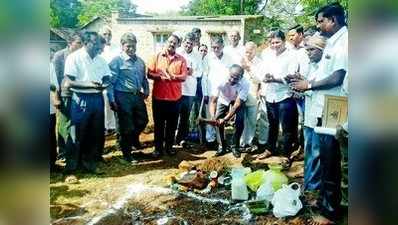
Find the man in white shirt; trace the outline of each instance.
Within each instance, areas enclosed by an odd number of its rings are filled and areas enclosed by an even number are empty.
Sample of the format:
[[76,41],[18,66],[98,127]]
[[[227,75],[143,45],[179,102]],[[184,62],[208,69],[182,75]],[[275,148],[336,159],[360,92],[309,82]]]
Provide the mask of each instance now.
[[[253,42],[247,42],[245,45],[245,55],[242,61],[242,67],[245,71],[244,76],[250,83],[250,88],[247,100],[245,103],[244,128],[242,136],[240,141],[241,147],[252,147],[252,142],[255,135],[256,130],[257,118],[258,102],[258,98],[260,87],[261,80],[260,79],[264,72],[262,60],[256,56],[257,45]],[[268,130],[266,126],[265,128],[261,130],[261,136],[267,136]]]
[[[228,79],[229,73],[229,68],[234,64],[232,58],[228,55],[223,52],[224,46],[224,42],[221,37],[217,37],[211,40],[211,48],[212,50],[207,59],[208,71],[208,76],[202,78],[203,92],[208,99],[211,95],[211,90],[216,87],[226,79]],[[210,149],[215,144],[216,136],[216,132],[214,128],[209,124],[206,129],[206,139]],[[209,111],[208,109],[206,117],[210,118]]]
[[234,30],[230,32],[228,36],[229,40],[229,45],[224,47],[224,52],[229,55],[232,59],[234,64],[236,64],[240,65],[245,53],[245,48],[240,42],[241,39],[239,31],[235,30]]
[[99,158],[103,148],[104,136],[104,104],[103,91],[109,85],[110,81],[111,72],[105,59],[98,55],[101,51],[103,47],[99,35],[95,32],[84,32],[82,39],[84,47],[74,52],[67,57],[65,64],[65,87],[69,88],[73,93],[71,107],[71,140],[68,141],[68,145],[66,157],[66,162],[65,173],[73,173],[80,165],[86,170],[90,172],[99,173],[96,169],[96,162]]
[[271,49],[263,57],[264,66],[266,69],[266,73],[262,80],[261,95],[265,96],[268,120],[269,124],[269,130],[267,143],[267,147],[264,152],[257,157],[260,159],[266,158],[272,154],[276,154],[276,147],[279,131],[279,126],[281,123],[283,140],[281,149],[282,155],[289,156],[293,149],[293,144],[297,139],[298,114],[295,100],[293,99],[287,83],[286,78],[289,74],[294,74],[298,67],[298,64],[294,53],[285,46],[285,36],[283,32],[279,30],[271,33],[270,38],[270,43]]
[[[121,53],[121,49],[119,45],[113,44],[111,43],[112,37],[112,33],[111,29],[107,26],[103,26],[100,31],[100,35],[104,38],[106,42],[104,46],[103,53],[102,51],[101,56],[105,59],[108,64],[116,57]],[[114,113],[110,108],[106,90],[104,91],[105,109],[105,126],[106,134],[111,134],[115,131],[116,127],[116,122]]]
[[[319,66],[320,73],[313,82],[303,81],[295,82],[292,86],[298,90],[313,90],[314,105],[319,109],[314,113],[319,121],[317,125],[321,125],[322,111],[325,100],[325,94],[341,96],[341,88],[347,72],[348,66],[348,33],[345,18],[345,13],[343,7],[337,3],[334,3],[321,8],[316,14],[317,25],[321,32],[321,35],[328,38]],[[341,155],[338,143],[334,136],[319,133],[320,147],[321,181],[321,189],[318,201],[320,210],[320,215],[314,216],[311,224],[331,224],[341,216],[340,212],[341,193],[340,189],[341,181]]]
[[182,96],[180,100],[180,107],[178,125],[176,139],[176,143],[186,148],[186,144],[189,130],[189,117],[192,109],[193,101],[196,95],[197,91],[197,78],[201,77],[200,65],[201,61],[200,56],[193,51],[193,44],[195,40],[195,36],[193,33],[189,33],[184,36],[181,48],[177,49],[177,53],[181,55],[185,58],[187,63],[188,75],[186,79],[182,84]]
[[[287,36],[288,37],[289,45],[287,45],[292,51],[296,53],[296,59],[299,64],[299,69],[295,72],[302,74],[308,74],[309,64],[310,61],[306,51],[303,44],[304,34],[304,30],[301,25],[297,25],[289,29]],[[303,130],[304,114],[304,96],[295,93],[294,97],[297,103],[299,116],[299,120],[300,128],[298,144],[303,148],[304,146]]]
[[235,123],[235,129],[232,152],[236,158],[240,158],[240,140],[244,127],[244,104],[248,96],[250,85],[248,81],[243,76],[244,71],[242,67],[234,63],[229,70],[229,77],[212,89],[209,109],[211,118],[217,120],[217,125],[219,128],[221,143],[216,153],[216,156],[224,155],[227,151],[227,143],[224,136],[224,124],[236,114]]
[[[304,189],[309,191],[320,190],[321,182],[320,178],[321,174],[320,161],[320,147],[319,136],[313,131],[317,124],[317,118],[316,116],[317,106],[314,98],[313,91],[305,91],[305,97],[304,130],[303,128],[304,136],[304,150],[305,154],[304,167]],[[318,34],[305,39],[305,47],[310,59],[309,73],[303,77],[304,78],[309,81],[314,81],[320,72],[319,65],[326,43],[326,39]]]

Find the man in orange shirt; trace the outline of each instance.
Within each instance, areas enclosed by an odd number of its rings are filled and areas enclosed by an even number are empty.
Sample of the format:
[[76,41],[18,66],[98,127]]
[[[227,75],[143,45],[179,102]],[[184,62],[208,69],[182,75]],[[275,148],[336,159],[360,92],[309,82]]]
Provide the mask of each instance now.
[[178,118],[179,106],[179,101],[182,95],[182,87],[181,83],[185,80],[188,73],[186,61],[183,57],[175,52],[178,45],[179,39],[177,36],[172,34],[166,42],[163,50],[152,57],[151,58],[148,63],[148,78],[154,80],[152,94],[152,106],[154,125],[155,150],[152,154],[156,157],[159,157],[163,152],[164,149],[168,154],[173,155],[177,152],[172,148],[174,141]]

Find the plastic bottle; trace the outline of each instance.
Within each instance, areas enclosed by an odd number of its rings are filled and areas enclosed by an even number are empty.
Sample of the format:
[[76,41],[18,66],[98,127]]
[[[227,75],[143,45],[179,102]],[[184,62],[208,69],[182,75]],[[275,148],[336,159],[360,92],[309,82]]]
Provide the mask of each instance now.
[[288,184],[288,179],[286,175],[282,172],[281,171],[283,167],[281,165],[275,164],[274,165],[270,164],[269,166],[268,164],[269,170],[266,171],[264,175],[264,181],[267,182],[271,182],[272,186],[274,190],[275,191],[279,190],[282,186],[282,184]]
[[249,196],[248,191],[244,177],[247,171],[246,172],[245,168],[234,168],[232,171],[232,182],[231,186],[232,194],[232,199],[235,200],[247,200]]

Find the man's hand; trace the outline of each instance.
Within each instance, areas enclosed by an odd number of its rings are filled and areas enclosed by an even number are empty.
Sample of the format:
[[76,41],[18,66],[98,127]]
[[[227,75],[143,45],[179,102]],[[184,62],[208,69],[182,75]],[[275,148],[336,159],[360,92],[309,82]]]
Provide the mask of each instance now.
[[217,125],[219,126],[223,126],[225,124],[226,120],[222,118],[217,120]]
[[309,81],[305,80],[296,80],[289,84],[290,88],[291,88],[296,91],[303,92],[307,90],[308,90],[309,85]]
[[109,105],[110,105],[110,109],[115,112],[119,111],[118,110],[118,107],[116,103],[117,102],[110,102]]
[[161,80],[171,80],[171,78],[169,74],[165,71],[163,70],[161,70],[159,71]]

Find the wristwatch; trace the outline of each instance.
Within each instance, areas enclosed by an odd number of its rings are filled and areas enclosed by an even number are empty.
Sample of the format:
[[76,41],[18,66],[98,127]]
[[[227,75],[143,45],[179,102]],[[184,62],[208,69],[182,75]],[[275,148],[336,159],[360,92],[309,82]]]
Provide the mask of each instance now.
[[307,90],[311,90],[312,88],[312,84],[313,83],[309,82],[308,81]]

